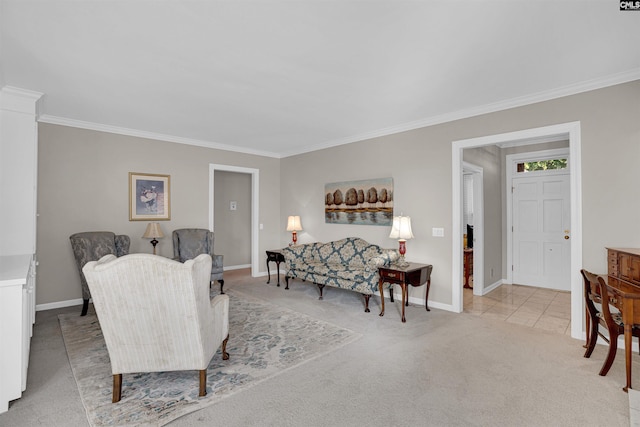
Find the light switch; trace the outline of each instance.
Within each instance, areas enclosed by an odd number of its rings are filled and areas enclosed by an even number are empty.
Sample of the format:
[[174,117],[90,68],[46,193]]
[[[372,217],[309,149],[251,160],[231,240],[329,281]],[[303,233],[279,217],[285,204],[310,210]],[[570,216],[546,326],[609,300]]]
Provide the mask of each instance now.
[[237,202],[235,201],[231,201],[230,204],[230,210],[234,211],[237,210]]
[[432,227],[432,236],[435,237],[444,237],[444,228],[438,228],[434,227],[433,229]]

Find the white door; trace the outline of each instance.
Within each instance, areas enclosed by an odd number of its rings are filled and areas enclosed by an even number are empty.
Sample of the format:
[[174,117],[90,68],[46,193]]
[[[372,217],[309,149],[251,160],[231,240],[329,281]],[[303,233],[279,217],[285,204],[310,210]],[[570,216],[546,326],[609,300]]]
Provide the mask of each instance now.
[[569,174],[554,174],[545,176],[513,178],[513,283],[561,290],[570,290],[570,195]]

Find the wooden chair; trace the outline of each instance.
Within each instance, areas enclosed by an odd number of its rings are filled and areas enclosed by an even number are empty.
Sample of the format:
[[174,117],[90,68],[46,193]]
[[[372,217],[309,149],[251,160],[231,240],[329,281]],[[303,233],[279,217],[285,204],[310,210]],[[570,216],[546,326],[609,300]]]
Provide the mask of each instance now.
[[610,339],[599,331],[599,325],[601,324],[606,328],[606,324],[595,304],[601,305],[602,303],[597,275],[582,269],[581,273],[583,277],[584,287],[584,293],[586,313],[586,340],[584,357],[589,359],[594,349],[599,336],[608,343]]
[[[605,376],[611,367],[616,355],[618,336],[623,335],[624,333],[624,325],[622,321],[622,317],[620,312],[611,312],[611,305],[614,305],[603,278],[599,276],[597,278],[602,301],[600,318],[603,320],[609,332],[609,349],[607,357],[598,375]],[[633,327],[633,335],[640,338],[640,329]]]

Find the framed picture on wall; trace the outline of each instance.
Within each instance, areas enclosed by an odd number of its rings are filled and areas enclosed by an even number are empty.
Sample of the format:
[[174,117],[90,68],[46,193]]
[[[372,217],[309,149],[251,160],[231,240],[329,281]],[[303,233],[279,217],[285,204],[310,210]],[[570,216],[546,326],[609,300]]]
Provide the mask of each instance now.
[[389,177],[356,181],[338,182],[325,184],[324,202],[325,206],[325,223],[336,224],[371,225],[390,226],[393,222],[394,197],[393,179]]
[[163,175],[129,172],[129,201],[130,221],[170,220],[170,175]]

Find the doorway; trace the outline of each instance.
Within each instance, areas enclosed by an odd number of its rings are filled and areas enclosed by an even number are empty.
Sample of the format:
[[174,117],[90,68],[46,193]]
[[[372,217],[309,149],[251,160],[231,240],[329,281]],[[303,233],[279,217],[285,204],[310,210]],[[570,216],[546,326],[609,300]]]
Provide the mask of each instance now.
[[[580,121],[561,124],[457,141],[452,142],[452,225],[452,275],[455,283],[461,283],[463,271],[462,249],[463,244],[462,233],[462,179],[463,165],[462,158],[464,149],[494,145],[501,145],[518,146],[565,140],[569,142],[569,150],[572,161],[572,167],[569,174],[570,200],[570,216],[572,227],[572,235],[569,241],[571,250],[570,255],[571,325],[571,336],[575,338],[582,338],[584,334],[583,305],[580,272],[582,257],[581,184],[581,150]],[[452,286],[452,311],[461,312],[463,305],[462,286]]]
[[463,192],[462,215],[463,219],[462,232],[467,237],[463,252],[463,267],[464,273],[463,286],[472,287],[474,295],[484,295],[484,189],[484,182],[483,168],[468,162],[463,162]]
[[215,211],[216,203],[222,203],[222,200],[216,201],[215,192],[215,172],[219,171],[234,172],[244,174],[249,174],[251,177],[251,212],[250,216],[251,242],[251,276],[256,278],[259,274],[259,256],[258,252],[259,244],[259,171],[258,169],[216,164],[210,164],[209,173],[209,229],[215,232],[214,226],[215,224]]

